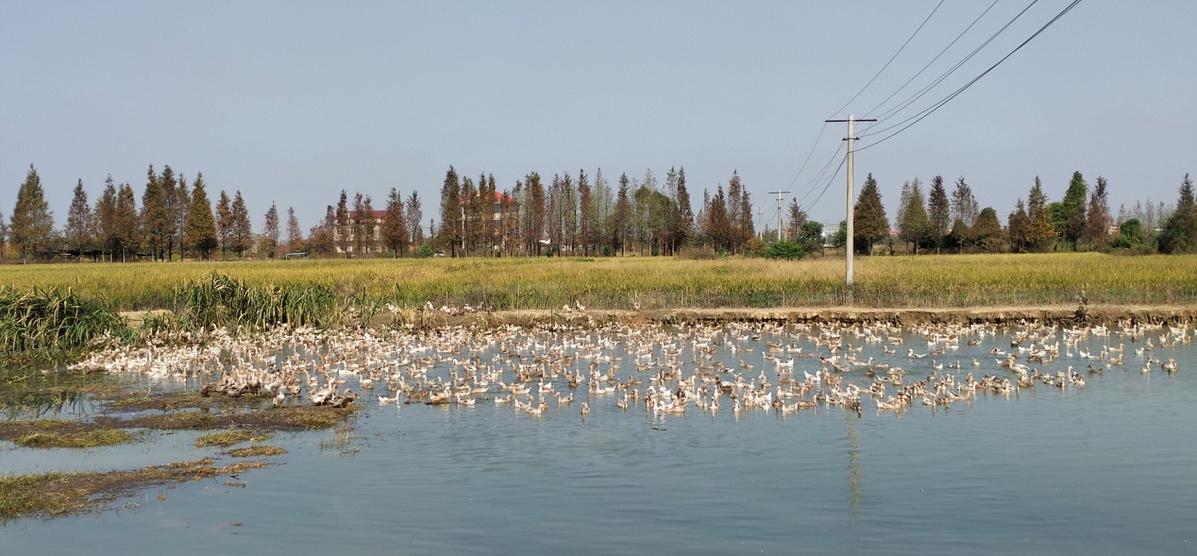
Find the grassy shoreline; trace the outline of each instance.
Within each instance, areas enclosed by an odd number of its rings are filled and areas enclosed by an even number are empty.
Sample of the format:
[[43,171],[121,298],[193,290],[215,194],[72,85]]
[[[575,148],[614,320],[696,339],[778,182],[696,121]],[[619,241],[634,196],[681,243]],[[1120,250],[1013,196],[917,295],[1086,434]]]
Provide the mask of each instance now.
[[[791,262],[736,258],[704,260],[629,257],[625,258],[396,259],[155,263],[109,264],[0,265],[0,285],[68,289],[100,300],[114,310],[127,311],[172,308],[178,287],[218,272],[252,285],[327,289],[342,298],[401,307],[474,305],[500,310],[557,309],[576,302],[595,309],[629,309],[636,304],[645,309],[706,308],[833,307],[846,304],[842,261],[832,257]],[[860,257],[851,306],[881,308],[945,308],[1059,305],[1072,303],[1083,288],[1092,304],[1181,305],[1197,303],[1197,256],[1115,256],[1092,253],[1063,254]]]

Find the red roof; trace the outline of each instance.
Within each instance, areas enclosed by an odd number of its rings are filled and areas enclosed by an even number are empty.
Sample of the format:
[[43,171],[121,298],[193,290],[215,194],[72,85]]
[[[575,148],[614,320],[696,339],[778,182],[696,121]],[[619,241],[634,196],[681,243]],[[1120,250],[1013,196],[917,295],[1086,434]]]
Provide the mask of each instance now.
[[[386,210],[374,210],[370,212],[374,219],[383,219],[386,214]],[[349,216],[352,220],[352,218],[357,218],[358,212],[354,210],[349,212]]]

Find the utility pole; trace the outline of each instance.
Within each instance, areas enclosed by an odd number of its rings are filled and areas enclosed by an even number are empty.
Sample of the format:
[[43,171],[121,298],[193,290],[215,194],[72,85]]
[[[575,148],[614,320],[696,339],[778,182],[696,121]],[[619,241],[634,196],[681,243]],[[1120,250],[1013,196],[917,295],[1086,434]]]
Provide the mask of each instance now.
[[769,194],[775,194],[777,197],[777,240],[782,241],[782,195],[793,193],[788,190],[779,190],[777,191],[770,191]]
[[854,142],[859,139],[855,134],[855,122],[876,122],[876,119],[856,119],[853,115],[849,115],[848,119],[829,119],[824,121],[828,123],[847,123],[847,135],[843,140],[847,142],[846,163],[846,230],[847,234],[845,247],[846,263],[846,283],[848,300],[851,301],[854,276],[854,208],[853,195],[854,159]]

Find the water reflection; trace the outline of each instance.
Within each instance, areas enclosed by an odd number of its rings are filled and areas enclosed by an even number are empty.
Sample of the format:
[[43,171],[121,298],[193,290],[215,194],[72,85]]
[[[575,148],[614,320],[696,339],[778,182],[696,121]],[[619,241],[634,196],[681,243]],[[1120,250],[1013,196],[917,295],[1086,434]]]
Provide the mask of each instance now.
[[847,430],[848,452],[848,482],[850,494],[850,510],[854,522],[859,516],[859,507],[861,492],[861,470],[858,458],[859,447],[860,443],[858,425],[859,417],[845,412],[844,419]]

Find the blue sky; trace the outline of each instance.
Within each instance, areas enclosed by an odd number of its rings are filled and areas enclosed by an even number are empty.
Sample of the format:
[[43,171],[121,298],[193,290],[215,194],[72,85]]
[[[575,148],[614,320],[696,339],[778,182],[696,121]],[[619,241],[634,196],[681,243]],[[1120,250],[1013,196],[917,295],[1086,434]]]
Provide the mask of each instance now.
[[[372,194],[379,203],[391,186],[420,192],[433,206],[446,167],[452,164],[468,176],[491,171],[505,188],[532,169],[545,174],[601,167],[609,177],[685,165],[695,199],[738,170],[768,220],[774,212],[764,192],[781,187],[804,193],[812,175],[829,159],[843,128],[828,128],[803,176],[793,179],[827,116],[859,90],[933,8],[937,1],[619,2],[44,2],[0,0],[0,209],[7,217],[27,166],[37,165],[60,225],[77,177],[94,197],[108,173],[141,189],[147,163],[167,163],[190,177],[202,170],[212,189],[241,189],[258,217],[272,201],[295,207],[306,229],[343,188]],[[857,156],[857,182],[873,171],[891,212],[904,179],[966,176],[983,205],[992,205],[1004,216],[1038,173],[1054,199],[1061,195],[1073,169],[1110,178],[1112,205],[1148,198],[1172,202],[1182,174],[1197,169],[1196,2],[1088,0],[966,93],[908,131]],[[986,0],[946,2],[899,57],[848,110],[862,115],[906,81],[990,3]],[[976,75],[1062,8],[1066,0],[1041,0],[1008,31],[906,113],[922,108]],[[1002,0],[910,89],[942,72],[1025,6],[1029,0]],[[842,219],[842,179],[809,212],[827,223]]]

